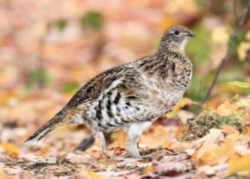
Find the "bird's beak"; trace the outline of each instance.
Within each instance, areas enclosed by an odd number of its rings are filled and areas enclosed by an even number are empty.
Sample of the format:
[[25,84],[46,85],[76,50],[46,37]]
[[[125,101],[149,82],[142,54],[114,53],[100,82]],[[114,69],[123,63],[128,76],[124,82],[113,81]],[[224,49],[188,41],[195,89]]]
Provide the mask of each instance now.
[[187,32],[189,37],[193,38],[194,36],[195,38],[195,34],[189,31],[190,32]]

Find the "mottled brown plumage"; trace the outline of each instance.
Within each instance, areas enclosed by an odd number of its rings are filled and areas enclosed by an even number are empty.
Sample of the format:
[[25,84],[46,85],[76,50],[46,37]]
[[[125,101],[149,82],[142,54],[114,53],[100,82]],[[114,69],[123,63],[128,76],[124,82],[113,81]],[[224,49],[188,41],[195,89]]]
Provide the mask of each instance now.
[[[112,132],[118,129],[122,129],[126,131],[128,135],[126,145],[126,149],[135,157],[140,157],[137,147],[137,141],[142,132],[150,126],[152,122],[170,110],[180,99],[183,95],[187,87],[192,75],[192,64],[184,52],[186,43],[193,35],[186,27],[180,26],[173,26],[166,31],[162,37],[158,51],[154,54],[129,63],[118,66],[108,70],[98,75],[88,82],[77,92],[63,109],[59,113],[40,129],[29,138],[26,143],[30,144],[40,139],[53,129],[61,125],[72,123],[75,124],[84,124],[102,139],[103,146],[105,149],[105,139],[103,133],[108,132]],[[80,145],[75,149],[84,148],[94,142],[93,135],[86,140],[82,141]]]

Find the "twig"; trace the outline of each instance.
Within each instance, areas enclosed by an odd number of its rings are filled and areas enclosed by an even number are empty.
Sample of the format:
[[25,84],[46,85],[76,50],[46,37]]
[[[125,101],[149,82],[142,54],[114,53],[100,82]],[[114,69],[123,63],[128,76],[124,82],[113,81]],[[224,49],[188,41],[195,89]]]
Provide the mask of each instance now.
[[230,57],[231,53],[232,50],[234,45],[238,39],[240,30],[242,26],[246,23],[249,15],[250,9],[250,0],[248,0],[248,3],[246,8],[242,15],[239,19],[238,22],[238,26],[237,24],[235,30],[230,37],[228,47],[225,56],[223,57],[221,62],[219,66],[217,71],[216,72],[215,76],[211,84],[209,89],[208,90],[206,95],[203,100],[199,102],[198,107],[195,113],[195,117],[196,116],[200,113],[202,105],[204,104],[211,95],[213,89],[216,83],[220,73],[222,70],[225,63],[228,59]]

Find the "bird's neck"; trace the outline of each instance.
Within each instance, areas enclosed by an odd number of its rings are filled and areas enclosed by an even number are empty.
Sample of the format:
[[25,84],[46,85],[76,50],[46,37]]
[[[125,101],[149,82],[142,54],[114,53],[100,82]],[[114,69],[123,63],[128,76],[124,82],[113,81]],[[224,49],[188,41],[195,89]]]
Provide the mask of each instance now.
[[174,43],[172,44],[173,43],[160,44],[159,48],[157,53],[160,54],[165,54],[169,52],[174,52],[179,53],[185,55],[185,49],[187,41],[186,43],[186,41],[181,44],[178,44],[178,45]]
[[[165,48],[164,50],[160,50],[153,55],[154,56],[147,57],[139,61],[138,62],[138,66],[140,70],[150,78],[158,78],[161,80],[167,81],[177,78],[177,76],[182,75],[184,76],[182,77],[189,76],[190,76],[190,72],[192,69],[192,65],[190,61],[183,51],[181,49],[171,48]],[[189,74],[184,74],[187,72]]]
[[159,51],[162,52],[169,50],[177,50],[182,52],[185,53],[185,49],[188,41],[189,39],[190,38],[186,38],[182,40],[183,41],[178,42],[170,40],[161,41],[159,47]]

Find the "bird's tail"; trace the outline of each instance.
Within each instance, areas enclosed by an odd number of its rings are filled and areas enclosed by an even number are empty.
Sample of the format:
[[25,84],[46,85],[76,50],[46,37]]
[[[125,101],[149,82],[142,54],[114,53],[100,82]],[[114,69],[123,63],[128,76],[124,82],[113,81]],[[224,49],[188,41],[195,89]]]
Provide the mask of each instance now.
[[39,129],[30,137],[25,141],[25,145],[32,145],[39,141],[42,138],[47,134],[56,128],[64,124],[66,119],[64,119],[67,115],[68,113],[66,108],[65,108],[59,112],[50,120],[43,126]]

